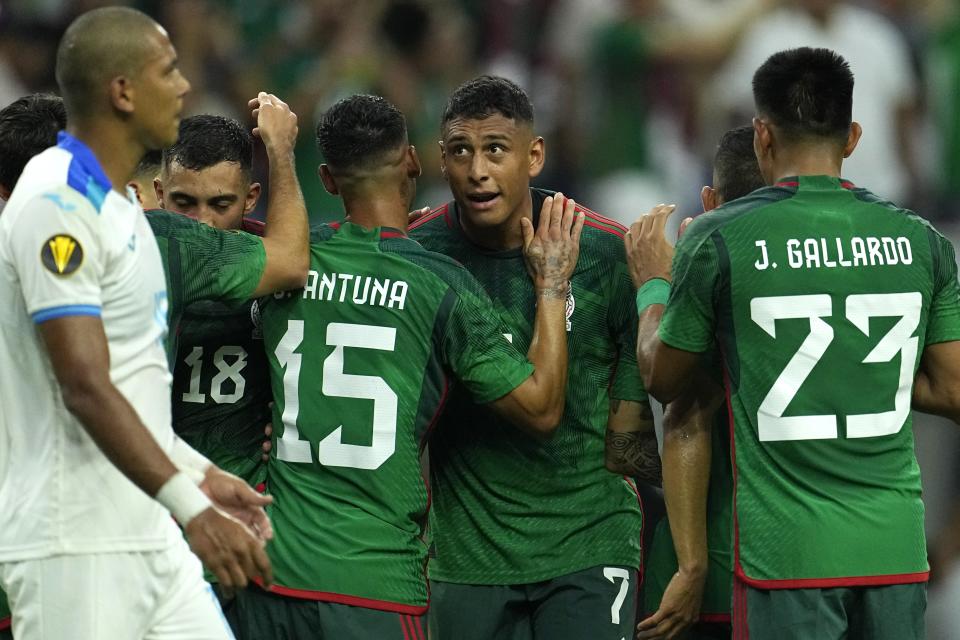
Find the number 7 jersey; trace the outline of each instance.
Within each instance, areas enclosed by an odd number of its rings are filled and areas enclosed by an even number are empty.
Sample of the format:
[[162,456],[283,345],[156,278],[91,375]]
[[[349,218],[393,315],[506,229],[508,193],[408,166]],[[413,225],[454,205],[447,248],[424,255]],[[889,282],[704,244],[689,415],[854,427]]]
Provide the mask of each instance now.
[[700,353],[716,341],[723,352],[733,443],[735,572],[740,579],[758,588],[795,588],[893,584],[926,581],[927,567],[919,470],[915,459],[910,409],[913,380],[924,345],[960,339],[960,296],[953,247],[925,221],[843,181],[823,176],[802,176],[758,191],[699,218],[678,244],[673,266],[673,289],[660,326],[660,339],[673,347]]
[[428,600],[425,575],[427,553],[422,539],[429,501],[420,461],[425,439],[443,404],[453,377],[467,388],[479,403],[488,403],[509,393],[532,373],[533,367],[502,335],[507,332],[478,283],[452,259],[427,251],[398,231],[347,224],[318,226],[312,234],[311,265],[305,289],[278,295],[262,304],[261,319],[271,373],[277,438],[267,472],[267,489],[276,499],[268,510],[276,534],[268,549],[274,569],[275,593],[411,614],[424,613]]

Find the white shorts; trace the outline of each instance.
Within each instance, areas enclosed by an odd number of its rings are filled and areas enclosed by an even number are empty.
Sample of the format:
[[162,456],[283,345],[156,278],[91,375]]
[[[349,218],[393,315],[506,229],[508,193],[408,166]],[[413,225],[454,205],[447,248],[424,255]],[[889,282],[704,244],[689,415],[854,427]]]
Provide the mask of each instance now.
[[151,552],[65,555],[27,561],[0,564],[0,580],[7,592],[13,613],[13,635],[18,640],[234,640],[211,587],[203,579],[201,564],[182,538],[178,540],[166,550]]

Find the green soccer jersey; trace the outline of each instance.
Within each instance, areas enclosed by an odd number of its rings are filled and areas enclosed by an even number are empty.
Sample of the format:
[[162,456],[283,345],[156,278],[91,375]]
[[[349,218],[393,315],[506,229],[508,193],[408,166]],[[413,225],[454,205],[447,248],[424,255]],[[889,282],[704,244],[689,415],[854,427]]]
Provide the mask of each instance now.
[[185,216],[164,210],[155,209],[144,212],[156,238],[164,265],[167,284],[168,323],[167,350],[172,365],[176,352],[177,335],[180,318],[187,307],[200,300],[213,300],[234,306],[248,300],[257,287],[265,268],[266,256],[262,241],[255,236],[240,232],[225,232],[211,228]]
[[960,293],[952,245],[923,220],[837,178],[808,176],[787,180],[737,200],[695,221],[678,244],[673,267],[673,289],[660,326],[660,339],[673,347],[697,353],[718,343],[723,355],[732,423],[734,478],[735,570],[738,578],[761,589],[893,584],[925,581],[927,570],[919,471],[914,454],[910,407],[913,378],[925,345],[960,339]]
[[409,614],[422,614],[429,603],[425,575],[427,554],[423,536],[429,499],[420,462],[426,436],[444,403],[452,376],[481,403],[489,403],[509,393],[532,374],[532,365],[502,336],[507,330],[493,311],[489,298],[464,269],[447,258],[427,251],[398,231],[345,224],[320,226],[312,233],[311,266],[306,288],[269,299],[260,310],[275,402],[276,440],[268,467],[267,489],[276,499],[268,509],[276,536],[269,547],[277,592],[289,596],[330,601]]
[[[261,445],[264,439],[264,428],[270,419],[268,404],[272,399],[269,384],[269,376],[262,338],[252,316],[252,301],[237,306],[215,301],[199,301],[184,309],[178,328],[178,348],[173,370],[172,414],[175,433],[219,467],[244,479],[253,487],[264,481],[266,468],[261,459]],[[244,230],[262,236],[262,224],[245,221]]]
[[[432,579],[457,583],[498,585],[532,583],[602,565],[639,566],[642,516],[636,491],[630,480],[610,473],[604,466],[605,433],[611,398],[646,402],[635,359],[636,312],[633,287],[626,267],[621,226],[584,209],[586,218],[567,305],[569,368],[564,417],[553,436],[546,443],[527,435],[456,389],[430,443],[433,500],[431,530],[436,554],[429,571]],[[464,265],[482,283],[508,325],[512,343],[525,352],[532,337],[535,314],[535,291],[525,268],[521,250],[492,252],[473,245],[462,232],[456,204],[450,202],[417,222],[411,233],[425,248],[448,255]],[[533,212],[538,212],[549,191],[533,190]]]
[[[731,608],[733,563],[732,558],[732,476],[727,411],[723,410],[716,418],[711,436],[711,463],[707,504],[708,571],[704,588],[700,620],[704,622],[716,622],[729,621]],[[657,525],[645,560],[644,571],[643,606],[645,614],[651,614],[659,608],[665,588],[679,568],[668,520],[664,516]]]

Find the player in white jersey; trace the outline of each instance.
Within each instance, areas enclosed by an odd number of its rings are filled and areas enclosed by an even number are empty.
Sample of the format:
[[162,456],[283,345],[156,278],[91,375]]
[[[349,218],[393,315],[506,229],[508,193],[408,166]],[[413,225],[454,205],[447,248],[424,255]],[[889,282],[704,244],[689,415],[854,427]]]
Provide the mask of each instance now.
[[[58,50],[57,75],[67,108],[71,130],[26,167],[0,220],[0,424],[0,582],[12,601],[14,634],[19,638],[128,639],[230,638],[222,616],[170,514],[184,525],[191,547],[227,586],[241,586],[257,574],[269,581],[269,565],[254,527],[266,538],[271,533],[261,507],[266,502],[235,477],[223,473],[174,437],[170,424],[170,379],[161,340],[166,332],[166,290],[157,244],[139,206],[123,186],[144,151],[174,142],[182,99],[189,86],[176,67],[176,55],[163,29],[141,12],[109,7],[82,15],[68,29]],[[259,116],[270,117],[269,97],[261,95]],[[213,506],[229,508],[239,521]]]

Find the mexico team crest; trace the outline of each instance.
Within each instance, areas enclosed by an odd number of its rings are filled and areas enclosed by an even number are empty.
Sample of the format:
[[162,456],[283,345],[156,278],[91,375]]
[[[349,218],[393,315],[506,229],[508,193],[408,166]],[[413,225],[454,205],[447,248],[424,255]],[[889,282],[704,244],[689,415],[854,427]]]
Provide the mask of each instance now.
[[84,252],[81,245],[75,238],[67,234],[57,234],[48,239],[41,248],[40,256],[42,263],[47,270],[58,276],[67,276],[78,270],[83,261]]
[[572,288],[572,283],[570,283],[565,305],[566,327],[567,332],[571,332],[572,326],[571,318],[575,308],[575,301]]

